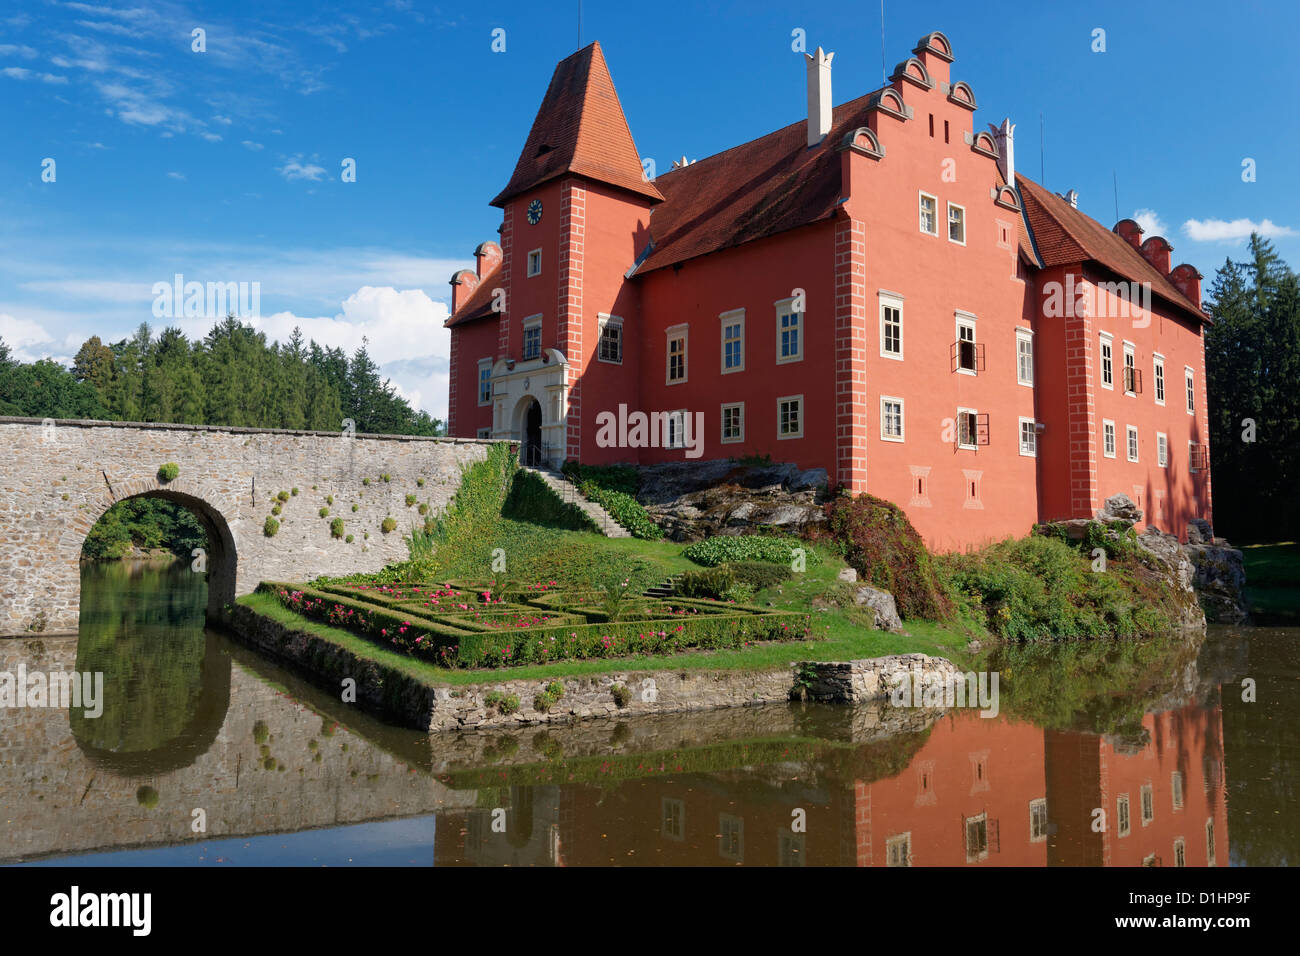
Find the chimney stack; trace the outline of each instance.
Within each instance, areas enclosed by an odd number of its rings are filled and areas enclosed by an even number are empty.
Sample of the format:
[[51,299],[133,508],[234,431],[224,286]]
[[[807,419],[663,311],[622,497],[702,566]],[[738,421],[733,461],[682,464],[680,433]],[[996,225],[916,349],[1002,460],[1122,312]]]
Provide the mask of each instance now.
[[1012,187],[1016,187],[1014,157],[1014,124],[1011,124],[1009,118],[1005,118],[1000,127],[989,126],[997,145],[999,154],[998,165],[1008,185]]
[[820,45],[814,54],[806,54],[808,113],[807,130],[809,147],[818,145],[830,132],[832,123],[831,75],[831,66],[834,53],[824,53]]
[[1062,195],[1062,198],[1066,200],[1072,208],[1077,209],[1078,194],[1075,190],[1071,189]]

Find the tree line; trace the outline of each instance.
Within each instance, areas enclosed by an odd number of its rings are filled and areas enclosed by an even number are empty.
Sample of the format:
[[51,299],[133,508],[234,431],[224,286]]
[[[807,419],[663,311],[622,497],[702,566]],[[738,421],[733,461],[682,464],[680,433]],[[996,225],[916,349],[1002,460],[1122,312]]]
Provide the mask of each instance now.
[[[297,327],[286,343],[268,342],[265,334],[231,316],[217,322],[203,339],[190,342],[179,328],[167,327],[157,334],[145,323],[132,336],[107,345],[96,335],[82,344],[70,368],[48,358],[24,364],[0,338],[0,415],[42,418],[82,419],[340,431],[346,418],[352,420],[357,432],[415,435],[441,435],[442,422],[411,406],[380,373],[365,343],[352,354],[305,340]],[[82,555],[93,558],[119,557],[135,549],[165,548],[186,556],[204,534],[188,510],[166,501],[140,499],[115,504],[88,536]]]
[[1217,271],[1205,307],[1213,322],[1205,331],[1209,408],[1212,498],[1215,531],[1236,543],[1293,540],[1300,536],[1300,368],[1300,280],[1267,240],[1252,234],[1244,261],[1228,259]]

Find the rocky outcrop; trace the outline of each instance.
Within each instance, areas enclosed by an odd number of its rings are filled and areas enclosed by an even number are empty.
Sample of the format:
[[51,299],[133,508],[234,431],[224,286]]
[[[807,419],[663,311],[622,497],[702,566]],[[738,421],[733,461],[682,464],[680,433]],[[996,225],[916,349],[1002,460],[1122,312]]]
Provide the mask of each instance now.
[[859,585],[854,588],[854,600],[856,605],[874,612],[874,628],[899,633],[905,633],[901,618],[898,613],[894,596],[887,591],[867,585]]
[[1210,536],[1208,542],[1189,543],[1182,548],[1194,570],[1194,584],[1199,600],[1208,620],[1213,623],[1232,624],[1245,623],[1249,617],[1244,595],[1245,573],[1242,551],[1232,547],[1223,539]]
[[1197,595],[1194,585],[1194,568],[1175,535],[1165,533],[1155,528],[1148,528],[1136,538],[1139,547],[1147,556],[1149,565],[1153,564],[1162,570],[1177,601],[1181,616],[1180,624],[1183,629],[1205,629],[1206,617],[1197,600]]
[[824,468],[802,471],[792,464],[741,465],[729,459],[704,462],[675,462],[639,467],[640,481],[636,497],[671,541],[688,542],[716,535],[741,534],[769,527],[797,533],[826,521],[823,504],[827,499],[828,476]]
[[1123,521],[1133,524],[1142,519],[1143,511],[1131,499],[1128,495],[1120,493],[1109,497],[1105,501],[1103,509],[1097,513],[1097,520],[1108,523],[1114,521]]

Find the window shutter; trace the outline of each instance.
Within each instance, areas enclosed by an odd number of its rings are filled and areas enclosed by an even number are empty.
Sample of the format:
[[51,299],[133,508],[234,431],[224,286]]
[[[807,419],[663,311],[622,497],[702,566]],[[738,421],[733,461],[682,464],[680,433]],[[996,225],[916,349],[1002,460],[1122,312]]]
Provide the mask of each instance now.
[[989,445],[990,441],[990,436],[989,413],[978,413],[975,417],[976,445]]

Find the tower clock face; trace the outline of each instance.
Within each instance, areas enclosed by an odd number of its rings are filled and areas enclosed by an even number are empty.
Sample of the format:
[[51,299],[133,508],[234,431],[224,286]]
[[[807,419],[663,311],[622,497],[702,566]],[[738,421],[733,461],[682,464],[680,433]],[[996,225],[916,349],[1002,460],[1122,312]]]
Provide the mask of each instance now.
[[541,220],[543,209],[542,203],[540,199],[534,199],[529,204],[527,208],[527,219],[530,224],[535,225]]

